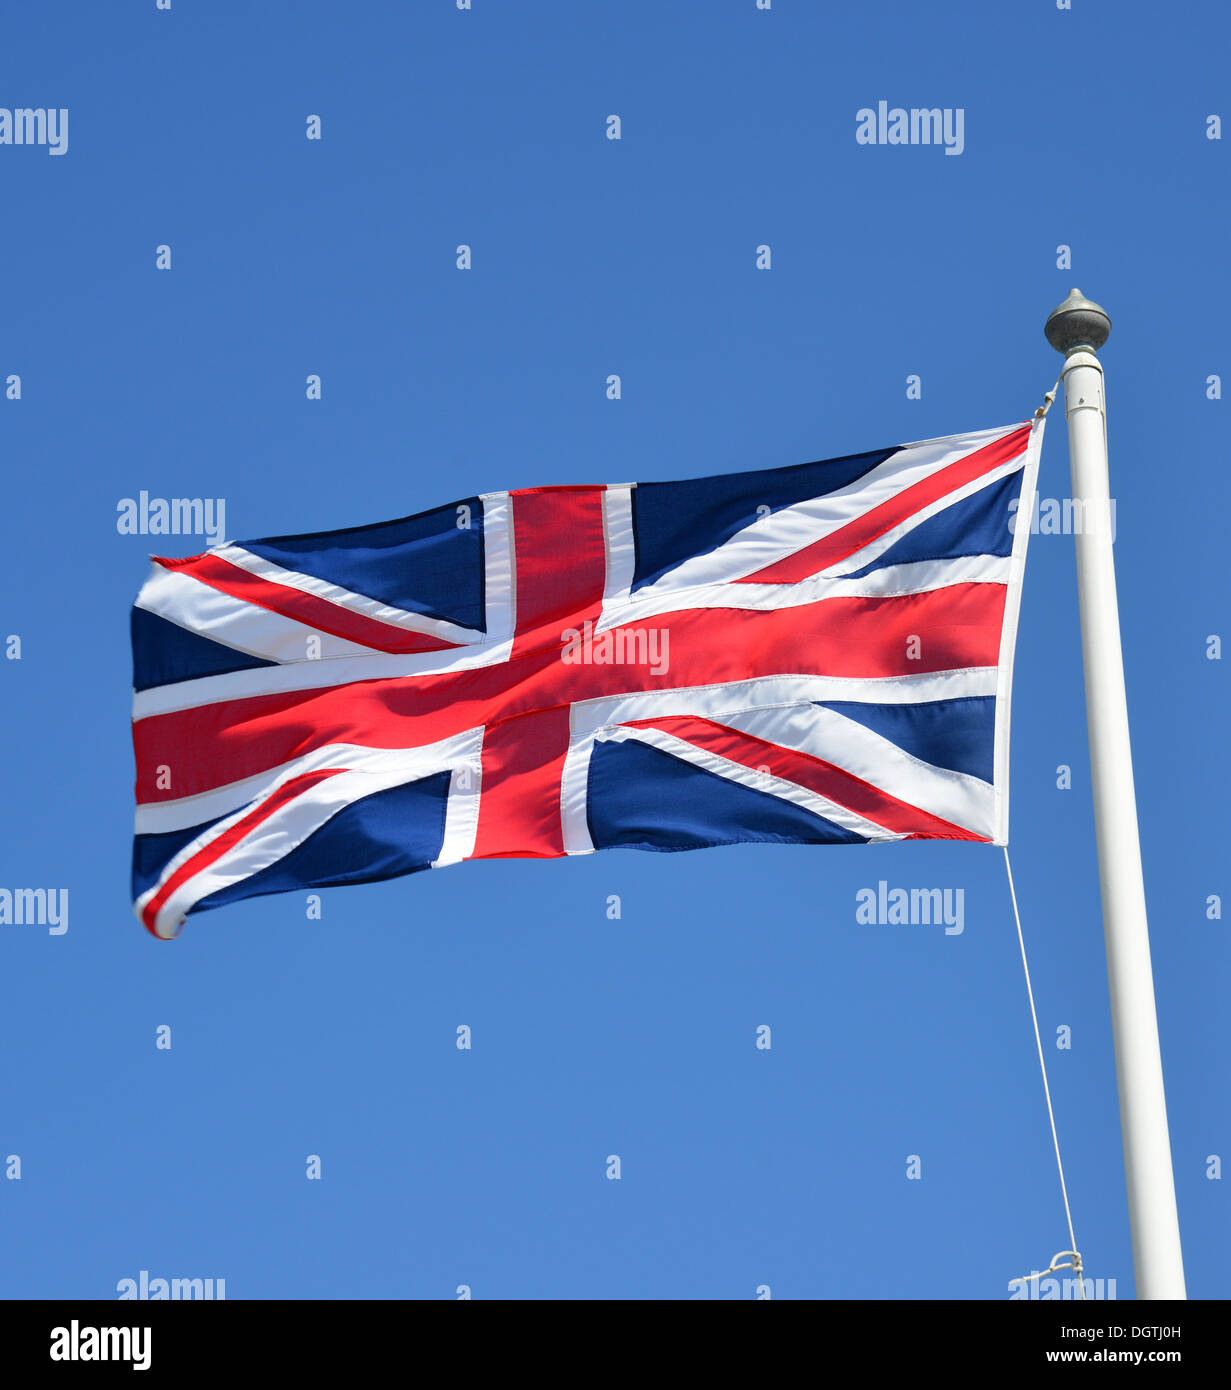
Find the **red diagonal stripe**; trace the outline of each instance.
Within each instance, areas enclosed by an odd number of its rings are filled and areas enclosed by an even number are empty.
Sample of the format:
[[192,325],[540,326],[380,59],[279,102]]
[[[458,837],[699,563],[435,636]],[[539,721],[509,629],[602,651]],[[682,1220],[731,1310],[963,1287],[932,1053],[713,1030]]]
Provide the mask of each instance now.
[[712,720],[690,716],[669,716],[627,721],[627,727],[658,729],[752,769],[766,768],[771,774],[802,786],[887,829],[913,839],[948,839],[988,842],[986,838],[895,797],[876,786],[827,761],[798,750],[786,748]]
[[158,564],[169,570],[177,570],[221,592],[322,631],[383,652],[405,654],[456,649],[458,645],[370,618],[295,588],[264,579],[215,555],[207,554],[179,559],[155,557]]
[[1031,427],[1026,425],[908,487],[871,510],[809,546],[735,582],[752,583],[794,583],[815,575],[842,561],[931,503],[1011,460],[1027,448]]
[[347,769],[331,768],[313,771],[290,779],[252,811],[240,819],[177,869],[146,904],[142,912],[142,920],[149,930],[155,934],[154,924],[161,907],[180,885],[220,858],[258,825],[312,786]]

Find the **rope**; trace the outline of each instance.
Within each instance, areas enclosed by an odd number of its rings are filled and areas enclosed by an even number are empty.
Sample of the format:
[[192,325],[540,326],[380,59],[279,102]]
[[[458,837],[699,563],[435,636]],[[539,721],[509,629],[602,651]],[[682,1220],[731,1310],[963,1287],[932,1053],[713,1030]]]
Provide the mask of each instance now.
[[[1026,986],[1056,1159],[1071,1248],[1054,1256],[1048,1270],[1027,1277],[1032,1279],[1062,1268],[1072,1268],[1077,1273],[1082,1301],[1086,1299],[1081,1256],[1077,1248],[1055,1121],[1037,1015],[1029,972],[1022,928],[1007,845],[1004,845],[1004,856],[1006,869],[1022,959]],[[1072,1264],[1056,1264],[1062,1255],[1072,1255]]]
[[1051,390],[1044,394],[1044,403],[1036,409],[1034,418],[1039,419],[1045,418],[1054,400],[1060,386],[1062,377],[1057,379]]

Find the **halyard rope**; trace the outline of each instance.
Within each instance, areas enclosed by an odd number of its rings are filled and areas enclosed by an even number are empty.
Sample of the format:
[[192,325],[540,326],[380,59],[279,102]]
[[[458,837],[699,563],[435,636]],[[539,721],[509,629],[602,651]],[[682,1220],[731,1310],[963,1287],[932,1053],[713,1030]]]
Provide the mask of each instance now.
[[[1056,1159],[1071,1247],[1054,1255],[1048,1270],[1025,1277],[1021,1282],[1041,1277],[1058,1269],[1072,1268],[1077,1276],[1082,1301],[1086,1299],[1085,1282],[1082,1276],[1082,1259],[1077,1247],[1046,1070],[1044,1055],[1029,971],[1025,945],[1007,844],[1004,848],[1004,858],[1021,953],[1026,986]],[[1057,1264],[1063,1254],[1072,1256],[1072,1264]]]

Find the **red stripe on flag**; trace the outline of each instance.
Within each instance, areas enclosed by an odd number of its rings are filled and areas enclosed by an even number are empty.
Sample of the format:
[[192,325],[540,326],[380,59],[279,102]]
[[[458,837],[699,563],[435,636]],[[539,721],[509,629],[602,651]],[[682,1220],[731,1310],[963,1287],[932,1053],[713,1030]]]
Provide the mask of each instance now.
[[[648,665],[563,664],[559,639],[512,662],[460,672],[373,681],[225,701],[148,717],[134,723],[139,805],[169,801],[258,775],[326,744],[340,742],[391,748],[420,746],[471,729],[587,699],[788,674],[873,678],[998,665],[1006,588],[1001,583],[965,583],[917,594],[884,598],[839,598],[773,611],[703,609],[669,613],[630,626],[656,625],[669,636],[668,668],[656,677]],[[170,768],[170,788],[157,788],[159,766]]]
[[809,546],[734,582],[751,583],[795,583],[818,574],[845,559],[928,505],[1016,457],[1027,448],[1031,426],[1025,425],[908,487],[871,510]]
[[534,709],[518,714],[510,695],[515,684],[545,675],[549,684],[560,684],[565,630],[599,614],[607,575],[601,486],[516,490],[511,493],[515,555],[516,628],[510,664],[491,670],[479,685],[492,689],[482,702],[483,770],[474,858],[557,857],[564,853],[559,790],[569,738],[569,712],[565,694],[559,707]]
[[264,579],[215,555],[206,554],[182,559],[156,558],[157,563],[167,569],[180,572],[230,596],[330,634],[382,652],[406,654],[457,649],[458,645],[370,618],[295,588]]
[[482,780],[476,841],[471,858],[530,857],[560,857],[564,852],[561,819],[561,783],[570,730],[570,710],[563,706],[502,721],[485,729],[482,753]]
[[318,770],[292,778],[245,816],[240,819],[177,869],[163,884],[142,909],[142,919],[150,932],[156,935],[154,923],[161,908],[178,887],[224,855],[257,826],[310,787],[347,769],[332,768]]
[[762,769],[814,792],[891,831],[913,839],[946,839],[988,842],[986,838],[904,801],[825,760],[760,739],[756,736],[705,718],[686,716],[671,716],[625,721],[627,727],[657,729],[752,769]]
[[511,493],[516,566],[515,572],[516,632],[513,652],[514,658],[530,650],[562,646],[562,629],[581,626],[586,617],[598,617],[606,582],[606,555],[603,521],[603,486],[516,490]]

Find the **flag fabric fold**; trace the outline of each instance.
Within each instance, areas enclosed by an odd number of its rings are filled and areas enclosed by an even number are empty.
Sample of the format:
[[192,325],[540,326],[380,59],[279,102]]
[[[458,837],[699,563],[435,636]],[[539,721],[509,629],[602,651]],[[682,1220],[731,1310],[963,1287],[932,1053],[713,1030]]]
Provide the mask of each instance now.
[[383,879],[469,859],[574,855],[614,846],[670,851],[736,843],[849,844],[923,838],[1006,843],[1009,709],[1015,635],[1043,419],[791,467],[672,482],[541,488],[486,494],[390,523],[220,546],[186,559],[157,558],[132,612],[137,803],[132,887],[137,916],[155,936],[174,937],[188,915],[261,894]]

